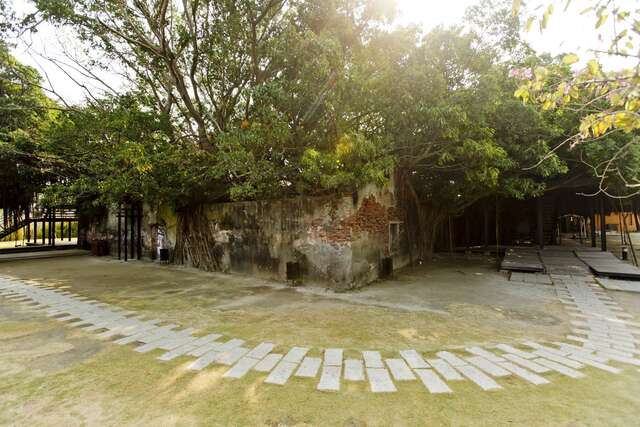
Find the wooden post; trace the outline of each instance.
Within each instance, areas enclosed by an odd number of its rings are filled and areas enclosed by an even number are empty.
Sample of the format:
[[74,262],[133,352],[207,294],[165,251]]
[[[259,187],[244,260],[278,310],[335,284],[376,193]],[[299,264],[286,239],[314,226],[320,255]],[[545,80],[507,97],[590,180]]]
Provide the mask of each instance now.
[[52,227],[50,228],[51,238],[51,246],[55,247],[56,227],[56,212],[54,208],[52,211],[51,217],[51,221]]
[[483,243],[486,251],[487,249],[488,251],[489,243],[489,208],[488,203],[484,203],[484,214],[483,235]]
[[45,245],[46,243],[45,238],[46,220],[46,210],[43,209],[42,228],[42,245]]
[[61,241],[64,242],[64,221],[61,221]]
[[452,219],[450,214],[448,217],[448,230],[449,246],[449,250],[450,254],[453,254],[454,249],[453,232]]
[[595,209],[593,205],[593,201],[590,204],[590,225],[591,247],[596,249],[597,245],[596,238],[597,240],[596,231],[596,222]]
[[26,220],[25,225],[26,223],[26,241],[29,242],[30,242],[30,235],[31,231],[30,224],[30,211],[28,207],[27,207],[25,216]]
[[137,234],[137,259],[139,260],[141,259],[142,245],[141,235],[142,221],[143,210],[142,209],[142,205],[141,203],[138,207],[138,211]]
[[470,252],[471,240],[470,235],[471,231],[470,220],[468,212],[465,209],[465,250],[468,254]]
[[68,224],[68,241],[70,242],[72,238],[72,221],[69,221]]
[[125,204],[124,211],[124,242],[123,247],[124,245],[124,261],[127,262],[128,260],[128,218],[126,205]]
[[122,235],[121,235],[122,205],[118,203],[117,219],[118,217],[117,238],[117,242],[118,260],[121,260],[121,241]]
[[37,244],[37,221],[34,221],[33,224],[34,229],[33,230],[33,234],[34,244]]
[[600,197],[600,227],[601,247],[601,251],[607,251],[607,241],[606,236],[607,238],[606,225],[606,218],[605,199],[602,194]]
[[540,251],[544,249],[544,228],[543,219],[544,217],[543,212],[543,208],[542,197],[537,199],[537,239]]
[[130,258],[134,260],[135,239],[135,209],[133,205],[132,204],[130,211],[131,217],[131,221],[130,234],[131,232],[130,241],[131,239],[130,246]]

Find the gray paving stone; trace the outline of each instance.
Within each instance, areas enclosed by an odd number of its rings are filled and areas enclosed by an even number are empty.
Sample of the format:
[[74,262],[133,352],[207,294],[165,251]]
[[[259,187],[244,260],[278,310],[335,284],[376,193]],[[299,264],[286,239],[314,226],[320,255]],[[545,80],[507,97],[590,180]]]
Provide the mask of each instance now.
[[284,356],[283,362],[293,363],[297,364],[301,362],[308,352],[309,350],[308,348],[300,347],[294,347]]
[[638,366],[640,366],[640,359],[636,359],[631,357],[621,356],[616,354],[610,353],[608,353],[604,351],[599,351],[598,350],[597,355],[602,356],[604,356],[612,360],[619,362],[633,365]]
[[369,368],[384,368],[384,364],[381,355],[378,351],[363,351],[362,353],[363,355],[365,366]]
[[523,344],[536,350],[541,350],[563,357],[569,354],[569,352],[554,348],[542,345],[538,343],[530,341],[524,341]]
[[210,342],[212,343],[205,344],[201,346],[196,348],[190,352],[189,351],[189,355],[196,357],[199,357],[208,352],[216,350],[222,343],[220,342]]
[[385,359],[386,363],[393,377],[397,381],[408,381],[415,380],[415,376],[406,362],[402,359]]
[[620,369],[607,365],[604,363],[598,362],[583,356],[577,355],[570,355],[569,357],[572,359],[589,366],[615,374],[622,372]]
[[260,360],[249,357],[243,357],[229,370],[223,374],[223,377],[228,378],[243,378]]
[[444,360],[451,365],[457,368],[457,367],[462,366],[468,365],[468,363],[459,357],[454,354],[447,351],[442,351],[437,353],[437,355],[439,358]]
[[211,344],[211,348],[219,352],[225,352],[241,346],[245,343],[245,341],[241,339],[232,339],[228,341],[223,343],[218,343],[216,342]]
[[552,353],[549,353],[543,350],[536,350],[534,353],[541,357],[564,365],[574,369],[580,369],[585,366],[580,363],[565,357],[558,356]]
[[384,368],[367,368],[366,370],[372,392],[377,393],[388,393],[397,391],[396,387],[392,380],[388,371]]
[[430,369],[416,369],[415,371],[417,375],[423,383],[430,393],[451,393],[452,391],[442,379],[434,372]]
[[563,375],[571,377],[576,379],[583,378],[585,375],[577,371],[559,363],[546,359],[542,358],[538,358],[533,361],[538,364],[546,367]]
[[234,364],[249,352],[249,350],[245,348],[241,347],[237,347],[226,351],[221,352],[216,360],[216,362],[221,364],[230,366]]
[[156,359],[163,361],[170,361],[187,354],[195,348],[192,344],[186,344],[166,353],[165,353]]
[[326,349],[324,352],[324,366],[342,366],[343,353],[343,349]]
[[461,365],[456,367],[462,374],[482,388],[484,390],[496,390],[502,388],[499,384],[476,368],[472,366],[468,365]]
[[221,334],[213,333],[214,334],[209,334],[203,337],[197,338],[193,343],[194,346],[199,347],[211,343],[215,341],[222,336]]
[[498,362],[498,365],[502,368],[531,383],[537,385],[547,384],[550,382],[548,380],[517,365],[513,363],[504,361],[506,362]]
[[305,357],[295,375],[296,377],[311,378],[315,378],[322,363],[322,359],[313,357]]
[[215,361],[218,357],[219,353],[215,351],[210,352],[205,354],[190,364],[189,369],[196,371],[200,371],[204,369]]
[[446,361],[439,359],[428,359],[427,361],[445,380],[450,381],[459,381],[464,380],[464,377],[450,365]]
[[364,365],[362,360],[352,359],[346,359],[344,363],[345,367],[344,372],[344,379],[347,381],[365,381],[364,369]]
[[419,353],[415,350],[404,350],[400,352],[401,357],[405,360],[410,367],[414,369],[422,369],[429,368],[429,366]]
[[271,343],[265,343],[260,344],[250,351],[245,357],[249,357],[260,360],[267,356],[275,347],[275,345]]
[[298,365],[297,363],[288,362],[283,359],[280,363],[278,363],[265,380],[264,382],[268,384],[281,385],[286,384],[288,380]]
[[316,388],[321,391],[336,391],[336,392],[340,390],[341,366],[329,366],[325,365],[322,369],[320,380]]
[[269,354],[256,365],[253,369],[259,372],[270,372],[278,363],[283,358],[283,354]]
[[495,377],[505,377],[511,375],[511,373],[497,365],[482,357],[478,356],[470,357],[464,359],[471,364],[475,366],[488,374]]
[[515,348],[512,346],[504,344],[499,344],[496,348],[511,354],[514,354],[524,359],[532,359],[536,357],[534,354]]
[[466,351],[474,355],[479,356],[491,362],[503,362],[506,360],[505,359],[479,347],[468,347],[470,348],[466,348]]

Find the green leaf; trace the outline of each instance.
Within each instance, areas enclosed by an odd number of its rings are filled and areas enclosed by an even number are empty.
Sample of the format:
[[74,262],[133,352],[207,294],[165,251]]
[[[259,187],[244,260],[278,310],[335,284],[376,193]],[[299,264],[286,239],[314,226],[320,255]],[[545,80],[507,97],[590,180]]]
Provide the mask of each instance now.
[[576,63],[579,61],[579,57],[575,54],[569,54],[563,57],[563,63],[567,65],[571,65]]
[[526,32],[530,32],[532,27],[533,22],[535,21],[535,17],[530,17],[527,21],[525,26]]
[[600,15],[595,28],[597,29],[601,27],[606,22],[608,18],[608,14],[604,14],[604,13]]
[[521,0],[513,0],[512,7],[512,12],[514,16],[518,16],[521,8],[522,4]]
[[590,73],[595,76],[600,74],[600,66],[597,60],[593,59],[589,61],[588,61],[587,65]]

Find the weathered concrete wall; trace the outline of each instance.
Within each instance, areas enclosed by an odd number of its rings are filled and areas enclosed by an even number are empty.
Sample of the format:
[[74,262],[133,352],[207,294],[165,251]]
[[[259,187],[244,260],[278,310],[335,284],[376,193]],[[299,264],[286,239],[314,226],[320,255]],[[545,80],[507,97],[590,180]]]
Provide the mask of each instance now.
[[[298,263],[303,283],[319,284],[337,289],[349,289],[366,285],[380,276],[381,260],[386,257],[394,257],[394,269],[404,266],[408,261],[397,244],[390,246],[390,224],[395,224],[399,220],[392,187],[379,188],[369,186],[351,195],[337,195],[322,197],[299,197],[286,199],[215,204],[208,207],[207,213],[216,245],[210,250],[219,252],[223,271],[249,274],[281,280],[287,280],[287,263]],[[158,250],[158,228],[164,232],[164,247],[173,248],[176,241],[177,216],[171,209],[156,209],[146,206],[142,229],[144,254],[147,259]],[[117,255],[117,219],[114,211],[95,225],[90,237],[109,239],[111,254]]]
[[214,224],[215,238],[221,257],[223,270],[257,275],[286,280],[288,263],[299,263],[303,282],[324,284],[341,290],[362,286],[378,278],[382,258],[394,255],[394,267],[406,265],[407,259],[400,253],[392,254],[389,247],[389,223],[398,220],[393,194],[388,187],[380,189],[371,186],[360,190],[357,194],[321,197],[300,197],[288,199],[218,204],[208,207],[208,218]]

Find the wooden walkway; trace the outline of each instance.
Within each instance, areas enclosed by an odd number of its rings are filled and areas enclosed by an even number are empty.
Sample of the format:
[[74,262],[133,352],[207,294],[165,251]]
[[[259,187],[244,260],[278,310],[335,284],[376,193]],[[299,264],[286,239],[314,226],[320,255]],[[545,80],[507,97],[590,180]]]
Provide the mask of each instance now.
[[640,269],[632,265],[626,263],[622,261],[609,252],[581,251],[576,251],[576,255],[598,276],[612,277],[621,278],[640,279]]

